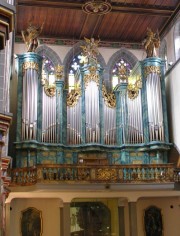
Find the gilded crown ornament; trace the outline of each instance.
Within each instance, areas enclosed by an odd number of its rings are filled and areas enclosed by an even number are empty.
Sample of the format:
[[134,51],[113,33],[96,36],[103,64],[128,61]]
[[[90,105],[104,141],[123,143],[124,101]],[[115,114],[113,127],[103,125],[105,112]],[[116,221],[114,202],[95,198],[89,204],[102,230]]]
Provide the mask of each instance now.
[[60,65],[57,65],[55,68],[56,81],[57,80],[61,80],[63,76],[63,69],[64,67]]

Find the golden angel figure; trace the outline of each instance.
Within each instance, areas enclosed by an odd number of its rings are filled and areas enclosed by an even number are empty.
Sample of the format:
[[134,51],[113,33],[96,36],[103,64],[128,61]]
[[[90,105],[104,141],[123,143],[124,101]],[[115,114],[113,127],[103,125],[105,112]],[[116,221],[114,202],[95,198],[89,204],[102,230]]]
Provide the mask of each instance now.
[[44,23],[43,22],[42,26],[33,26],[31,22],[30,21],[28,28],[26,30],[22,31],[21,31],[23,39],[27,47],[27,52],[35,52],[35,51],[38,46],[38,37],[42,31]]
[[151,29],[149,28],[147,28],[147,33],[145,38],[142,43],[143,44],[147,54],[147,58],[150,57],[155,57],[157,56],[156,49],[157,48],[159,48],[160,44],[160,40],[158,31],[157,33],[153,33]]

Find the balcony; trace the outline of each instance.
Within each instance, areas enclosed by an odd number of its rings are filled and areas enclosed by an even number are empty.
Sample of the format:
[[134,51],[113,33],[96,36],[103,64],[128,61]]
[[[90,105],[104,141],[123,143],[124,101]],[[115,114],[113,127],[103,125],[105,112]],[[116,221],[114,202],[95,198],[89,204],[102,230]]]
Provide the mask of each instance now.
[[46,164],[42,165],[37,165],[36,167],[22,168],[11,169],[11,182],[10,186],[27,186],[34,185],[37,183],[47,184],[56,183],[61,183],[65,184],[72,183],[102,183],[106,184],[121,183],[141,184],[142,183],[146,184],[151,183],[170,183],[175,182],[179,180],[179,176],[174,169],[174,164],[164,164],[132,165],[87,165],[57,164],[53,165]]

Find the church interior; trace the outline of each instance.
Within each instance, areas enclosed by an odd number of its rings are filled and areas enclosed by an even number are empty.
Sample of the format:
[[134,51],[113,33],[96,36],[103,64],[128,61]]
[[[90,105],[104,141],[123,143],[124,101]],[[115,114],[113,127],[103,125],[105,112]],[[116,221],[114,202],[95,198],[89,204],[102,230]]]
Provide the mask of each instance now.
[[0,5],[0,182],[1,186],[0,199],[0,236],[170,236],[180,236],[180,123],[179,91],[180,85],[180,0],[60,0],[1,0]]

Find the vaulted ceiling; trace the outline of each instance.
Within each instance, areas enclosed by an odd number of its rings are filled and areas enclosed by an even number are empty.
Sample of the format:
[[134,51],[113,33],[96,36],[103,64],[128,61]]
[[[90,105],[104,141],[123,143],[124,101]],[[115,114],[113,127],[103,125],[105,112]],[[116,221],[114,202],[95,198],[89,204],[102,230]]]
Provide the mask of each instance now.
[[17,0],[16,36],[20,38],[21,30],[26,29],[30,21],[32,21],[34,25],[41,25],[44,21],[44,27],[41,36],[43,38],[55,38],[59,40],[65,39],[71,41],[83,40],[84,36],[88,38],[93,37],[102,41],[100,42],[111,43],[124,43],[137,44],[142,42],[146,34],[147,27],[151,28],[154,31],[158,30],[161,36],[164,34],[167,28],[179,14],[180,6],[180,0],[111,0],[112,10],[108,13],[104,15],[92,14],[88,14],[83,11],[82,7],[86,1],[80,0],[73,1],[71,0]]

